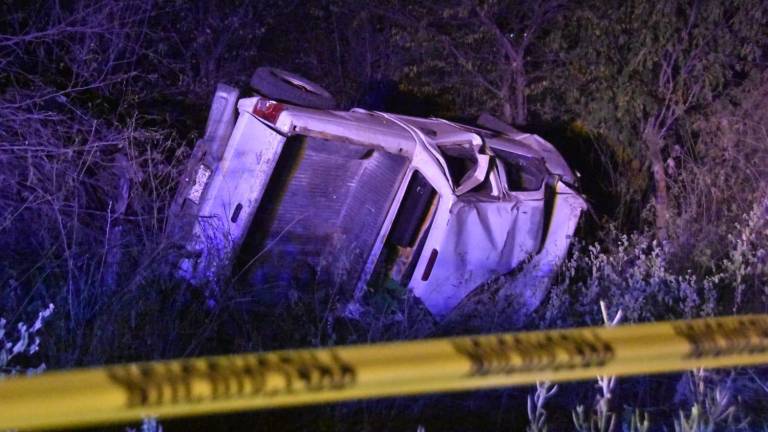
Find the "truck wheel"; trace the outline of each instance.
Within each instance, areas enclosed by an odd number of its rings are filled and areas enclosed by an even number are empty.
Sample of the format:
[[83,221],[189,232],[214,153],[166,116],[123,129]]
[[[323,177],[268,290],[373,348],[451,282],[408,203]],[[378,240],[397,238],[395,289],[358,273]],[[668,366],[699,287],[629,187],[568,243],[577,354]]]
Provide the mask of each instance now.
[[277,100],[310,108],[325,109],[334,109],[336,104],[332,95],[321,86],[298,75],[275,68],[267,67],[260,67],[254,73],[250,82],[251,87],[259,93],[267,97]]

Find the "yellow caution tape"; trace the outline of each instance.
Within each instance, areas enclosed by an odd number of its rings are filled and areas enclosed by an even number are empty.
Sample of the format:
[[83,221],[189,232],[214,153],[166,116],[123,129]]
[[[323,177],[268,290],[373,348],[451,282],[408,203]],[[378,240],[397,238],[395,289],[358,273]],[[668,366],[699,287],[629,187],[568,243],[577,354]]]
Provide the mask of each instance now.
[[599,375],[623,376],[687,370],[700,367],[730,367],[768,363],[768,314],[630,325],[610,328],[598,327],[486,335],[318,349],[296,350],[118,365],[96,368],[49,372],[33,377],[13,377],[0,382],[0,429],[33,429],[81,426],[137,420],[146,416],[175,417],[368,398],[478,389],[530,384],[538,380],[561,381],[589,379]]

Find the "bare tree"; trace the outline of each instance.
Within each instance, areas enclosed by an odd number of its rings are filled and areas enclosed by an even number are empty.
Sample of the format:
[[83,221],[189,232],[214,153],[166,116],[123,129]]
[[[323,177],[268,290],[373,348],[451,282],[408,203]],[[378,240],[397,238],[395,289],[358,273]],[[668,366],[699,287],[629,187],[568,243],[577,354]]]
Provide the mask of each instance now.
[[432,66],[442,66],[450,75],[436,76],[432,86],[455,85],[455,92],[461,92],[461,86],[468,84],[479,88],[493,97],[504,121],[520,125],[527,123],[529,114],[528,97],[532,84],[546,76],[548,63],[551,58],[540,43],[541,36],[548,31],[548,26],[564,9],[566,0],[547,0],[493,1],[467,0],[447,6],[442,4],[438,6],[431,3],[405,6],[395,6],[379,11],[401,27],[404,32],[411,35],[410,47],[415,47],[421,56],[427,55],[422,64],[416,64],[411,70],[426,72]]

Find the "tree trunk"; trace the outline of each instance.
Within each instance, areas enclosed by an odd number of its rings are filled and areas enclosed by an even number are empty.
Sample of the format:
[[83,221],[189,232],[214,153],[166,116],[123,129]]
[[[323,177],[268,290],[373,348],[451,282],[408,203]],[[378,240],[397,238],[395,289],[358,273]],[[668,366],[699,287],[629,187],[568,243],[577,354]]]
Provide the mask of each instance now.
[[123,234],[122,217],[127,207],[130,193],[131,181],[129,176],[130,170],[129,162],[126,156],[122,153],[118,153],[115,157],[115,162],[120,168],[118,169],[119,177],[117,187],[117,196],[110,202],[110,206],[107,216],[109,218],[108,223],[107,235],[105,239],[102,281],[103,286],[110,292],[116,288],[118,284],[120,266],[122,262]]
[[511,79],[506,79],[503,85],[501,94],[502,112],[502,120],[508,124],[512,124],[514,120],[514,108],[512,104],[510,92],[511,83]]
[[520,66],[513,70],[514,80],[514,90],[515,94],[514,105],[515,105],[514,109],[515,113],[514,120],[514,125],[525,125],[527,122],[527,107],[526,88],[527,82],[524,69]]
[[668,230],[668,221],[669,217],[667,181],[662,153],[662,147],[663,143],[658,131],[653,126],[647,126],[642,137],[648,150],[651,164],[651,170],[655,187],[654,195],[655,213],[655,219],[657,238],[661,241],[667,240]]
[[515,116],[513,114],[513,108],[511,103],[508,97],[503,100],[502,113],[503,121],[508,124],[512,124],[514,120]]

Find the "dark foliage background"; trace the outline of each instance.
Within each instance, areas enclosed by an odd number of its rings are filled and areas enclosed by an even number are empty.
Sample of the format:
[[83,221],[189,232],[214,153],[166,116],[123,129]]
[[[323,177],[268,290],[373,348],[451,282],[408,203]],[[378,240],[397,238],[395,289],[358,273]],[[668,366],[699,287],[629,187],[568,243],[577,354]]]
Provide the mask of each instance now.
[[[256,66],[271,65],[302,74],[328,88],[342,105],[469,121],[484,110],[553,141],[582,176],[582,189],[592,204],[571,255],[542,307],[524,321],[524,328],[601,324],[599,301],[607,299],[609,312],[622,311],[627,322],[748,312],[766,312],[768,245],[768,131],[768,3],[758,0],[727,2],[708,0],[643,1],[489,0],[423,2],[349,0],[192,2],[168,0],[4,0],[0,6],[0,315],[8,321],[7,338],[21,337],[17,322],[31,322],[52,303],[56,308],[36,335],[41,343],[0,365],[4,372],[17,372],[44,363],[50,368],[280,348],[413,338],[445,333],[406,292],[383,288],[372,295],[362,320],[333,319],[331,298],[318,287],[291,297],[289,304],[264,306],[254,292],[224,288],[213,308],[200,292],[179,282],[173,271],[178,249],[163,236],[169,202],[194,142],[203,131],[209,100],[217,81],[247,89],[247,81]],[[525,399],[531,388],[469,394],[388,400],[216,418],[194,423],[208,429],[266,428],[304,430],[445,430],[530,428]],[[699,428],[747,430],[765,423],[765,373],[746,370],[619,381],[607,406],[628,429],[636,409],[650,414],[652,430],[682,428],[679,412],[691,417],[691,405],[704,406]],[[550,431],[574,429],[571,413],[579,403],[594,417],[602,393],[590,383],[564,385],[548,403]],[[717,390],[729,397],[713,405],[706,398]],[[164,427],[186,431],[192,424],[174,421]],[[487,322],[482,331],[501,330]]]

